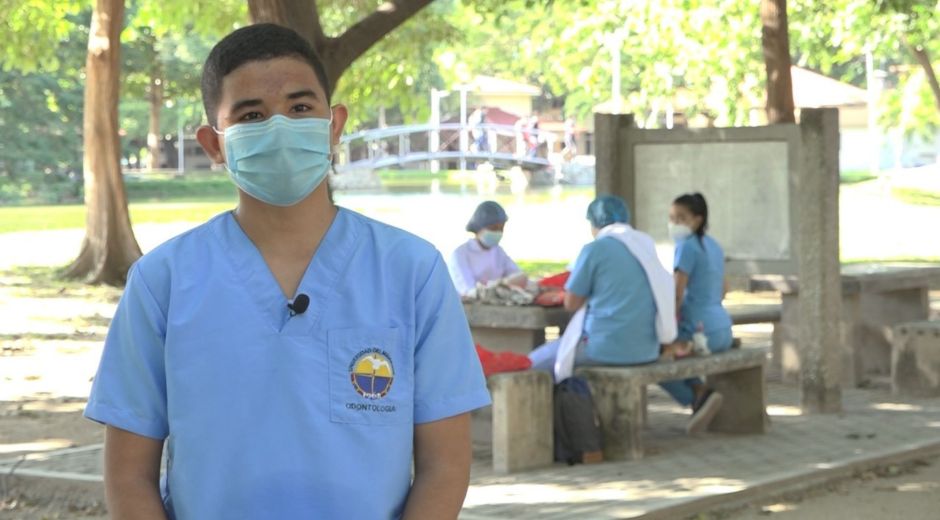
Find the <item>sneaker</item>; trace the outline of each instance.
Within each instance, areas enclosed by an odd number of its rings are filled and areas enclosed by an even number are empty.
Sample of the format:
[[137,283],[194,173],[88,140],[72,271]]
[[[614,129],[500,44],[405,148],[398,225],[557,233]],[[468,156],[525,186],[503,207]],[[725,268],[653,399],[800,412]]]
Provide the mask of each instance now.
[[708,391],[700,401],[697,406],[693,406],[693,414],[687,425],[686,430],[687,434],[692,435],[700,434],[706,431],[709,425],[721,407],[723,399],[722,395],[718,392]]

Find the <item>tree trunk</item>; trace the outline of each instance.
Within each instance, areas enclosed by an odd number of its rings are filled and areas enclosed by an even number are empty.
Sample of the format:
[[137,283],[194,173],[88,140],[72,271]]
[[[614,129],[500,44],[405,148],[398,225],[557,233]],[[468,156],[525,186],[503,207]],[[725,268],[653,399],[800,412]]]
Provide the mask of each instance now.
[[129,267],[142,254],[131,228],[120,163],[120,145],[118,121],[120,58],[120,34],[122,30],[124,14],[124,0],[96,0],[91,21],[86,68],[84,108],[84,158],[83,171],[85,187],[86,233],[78,258],[67,268],[66,276],[85,280],[91,283],[124,284]]
[[270,22],[292,28],[311,42],[323,62],[331,90],[335,90],[335,86],[344,72],[354,61],[385,36],[434,0],[389,0],[383,3],[374,11],[347,29],[344,33],[337,37],[326,36],[320,22],[319,12],[316,0],[248,0],[250,16],[253,23]]
[[940,83],[934,70],[928,54],[925,48],[920,46],[911,45],[910,48],[919,64],[923,67],[933,94],[939,111],[940,109]]
[[766,71],[767,104],[766,109],[769,124],[788,123],[794,123],[795,121],[791,73],[791,61],[789,46],[786,0],[761,0],[760,11],[762,26],[762,45]]
[[152,171],[160,168],[161,158],[161,146],[162,142],[161,127],[161,112],[164,99],[163,90],[162,68],[159,63],[155,63],[151,71],[149,91],[148,99],[150,103],[150,108],[149,129],[147,138],[148,152],[148,169]]

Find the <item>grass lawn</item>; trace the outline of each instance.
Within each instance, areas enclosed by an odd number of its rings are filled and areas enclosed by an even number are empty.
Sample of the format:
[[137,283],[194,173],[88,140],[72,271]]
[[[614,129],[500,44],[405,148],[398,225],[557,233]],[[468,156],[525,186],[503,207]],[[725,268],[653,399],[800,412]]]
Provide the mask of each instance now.
[[842,184],[854,184],[875,179],[876,177],[866,170],[851,170],[849,171],[844,171],[840,173],[840,179]]
[[903,187],[894,187],[891,191],[892,195],[897,199],[905,203],[917,205],[940,206],[940,192],[930,191],[913,188]]
[[563,262],[540,260],[523,260],[515,259],[519,268],[533,278],[539,278],[560,273],[566,270],[567,263]]
[[[23,231],[50,230],[78,228],[85,228],[85,207],[81,205],[56,206],[44,206],[0,207],[0,233]],[[235,206],[235,197],[196,202],[183,199],[166,202],[132,202],[129,207],[133,224],[150,223],[167,223],[183,221],[196,222],[206,221],[211,217]]]

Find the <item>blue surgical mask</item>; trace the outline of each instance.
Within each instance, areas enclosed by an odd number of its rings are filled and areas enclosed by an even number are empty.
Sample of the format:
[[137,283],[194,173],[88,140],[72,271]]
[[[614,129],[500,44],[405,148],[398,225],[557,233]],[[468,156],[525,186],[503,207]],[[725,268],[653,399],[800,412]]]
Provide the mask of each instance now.
[[488,248],[492,248],[496,247],[500,243],[503,233],[498,231],[484,230],[479,233],[479,240],[484,246]]
[[236,124],[225,129],[226,168],[235,184],[247,194],[263,202],[277,206],[291,206],[306,198],[326,179],[331,163],[331,151],[330,147],[332,119],[314,118],[293,119],[282,115],[274,115],[264,122]]

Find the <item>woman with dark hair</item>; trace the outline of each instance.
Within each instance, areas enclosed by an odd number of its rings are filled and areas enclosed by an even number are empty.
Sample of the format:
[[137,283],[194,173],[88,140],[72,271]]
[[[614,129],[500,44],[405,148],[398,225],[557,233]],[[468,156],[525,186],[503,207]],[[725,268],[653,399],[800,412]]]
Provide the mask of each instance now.
[[[708,208],[704,196],[699,193],[681,195],[673,201],[669,214],[669,232],[676,244],[674,263],[675,290],[678,328],[678,337],[671,351],[706,350],[710,352],[720,352],[729,349],[732,344],[731,318],[722,305],[726,289],[724,274],[724,253],[718,242],[706,234],[708,223]],[[708,423],[717,412],[723,400],[721,395],[708,389],[699,378],[663,382],[661,385],[681,402],[692,404],[693,417],[704,416],[700,422]],[[690,429],[690,433],[696,433],[704,429]]]
[[676,244],[674,263],[674,274],[676,285],[676,307],[678,311],[678,340],[691,342],[696,332],[704,333],[709,351],[720,352],[729,349],[732,343],[731,318],[722,305],[726,289],[724,271],[725,259],[723,250],[717,241],[706,233],[708,226],[708,207],[704,196],[699,193],[683,195],[675,199],[670,209],[669,220],[670,234]]
[[678,318],[679,340],[691,342],[696,332],[702,332],[707,340],[708,351],[719,352],[730,348],[733,340],[731,331],[732,321],[722,304],[726,289],[724,270],[725,259],[723,250],[717,241],[706,233],[708,226],[708,207],[704,196],[699,193],[683,195],[675,199],[670,209],[669,222],[670,235],[676,243],[674,262],[674,273],[676,285],[676,307],[679,311]]

